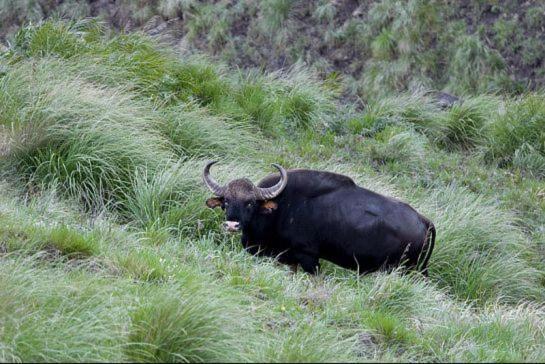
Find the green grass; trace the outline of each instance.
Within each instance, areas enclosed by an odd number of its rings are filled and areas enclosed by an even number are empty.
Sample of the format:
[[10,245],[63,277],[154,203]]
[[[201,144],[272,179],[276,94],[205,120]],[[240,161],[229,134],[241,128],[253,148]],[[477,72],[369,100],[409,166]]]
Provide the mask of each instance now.
[[[346,85],[346,80],[333,78],[324,83],[301,63],[285,72],[268,73],[240,68],[235,71],[203,57],[182,57],[140,33],[114,34],[92,21],[70,23],[54,21],[21,29],[17,39],[1,56],[0,95],[0,167],[0,361],[280,361],[543,361],[545,357],[544,309],[545,259],[545,182],[543,178],[543,102],[541,93],[525,93],[519,96],[467,94],[451,109],[441,109],[427,91],[375,94],[361,107],[339,96],[339,85]],[[213,174],[222,183],[241,176],[257,181],[271,171],[269,163],[328,170],[349,175],[361,186],[408,202],[433,221],[437,229],[436,247],[430,261],[430,278],[396,272],[360,276],[324,261],[319,276],[295,273],[271,259],[253,257],[243,250],[237,237],[221,231],[222,213],[204,207],[209,193],[201,183],[202,166],[211,158],[221,160]],[[440,16],[416,0],[396,9],[397,2],[385,1],[373,5],[371,31],[381,29],[369,47],[381,62],[403,54],[400,66],[415,67],[412,58],[428,40],[414,37],[438,26]],[[492,55],[476,39],[463,39],[469,51],[459,56],[481,64],[484,75],[493,71],[478,58]],[[278,20],[283,28],[292,23],[291,13],[303,9],[299,2],[276,2]],[[164,13],[194,12],[197,2],[161,2]],[[323,2],[315,21],[335,16],[330,4]],[[395,17],[402,9],[410,12],[411,24]]]
[[[505,106],[505,111],[499,115],[497,119],[490,127],[490,138],[488,150],[490,158],[497,160],[502,164],[509,164],[516,158],[519,164],[522,160],[521,157],[534,154],[536,160],[545,153],[545,105],[542,94],[531,94],[526,97],[512,101]],[[537,164],[537,168],[533,169],[532,166],[536,166],[535,162],[530,159],[529,162],[530,170],[534,170],[539,174],[539,161]]]
[[[80,20],[93,15],[110,26],[122,30],[145,30],[181,45],[191,53],[195,51],[208,53],[227,61],[234,66],[241,65],[276,70],[290,67],[303,60],[325,76],[332,73],[342,73],[352,82],[347,93],[367,99],[397,91],[414,91],[423,87],[476,95],[484,92],[521,93],[528,87],[539,91],[545,80],[540,61],[545,56],[542,27],[543,6],[536,1],[519,6],[510,1],[499,0],[487,5],[477,0],[462,4],[451,4],[443,1],[401,0],[381,0],[357,3],[341,3],[329,0],[306,2],[295,0],[270,0],[259,2],[240,1],[232,3],[186,0],[136,1],[118,1],[112,6],[73,1],[53,2],[44,0],[4,1],[0,2],[0,37],[12,41],[17,30],[29,22],[34,24],[46,19]],[[50,49],[61,48],[61,36],[51,40]],[[71,52],[69,45],[74,46],[73,39],[64,39],[66,46],[63,52]]]
[[37,266],[37,261],[31,258],[19,259],[4,258],[0,272],[2,289],[0,295],[2,306],[2,336],[0,347],[0,359],[7,361],[57,361],[118,360],[122,358],[119,354],[124,316],[120,309],[120,300],[117,293],[119,287],[110,287],[100,278],[76,272],[67,272],[62,268],[46,268]]
[[236,359],[238,353],[234,350],[240,343],[236,332],[244,327],[241,321],[237,323],[237,312],[229,312],[230,307],[218,293],[204,288],[192,288],[186,283],[181,286],[178,291],[174,288],[164,291],[153,289],[143,294],[149,297],[130,313],[130,324],[128,338],[129,343],[125,351],[129,360],[140,362],[198,362],[217,361],[226,358]]
[[445,116],[444,120],[438,128],[440,131],[439,142],[448,147],[471,148],[483,144],[482,135],[486,133],[484,129],[488,119],[496,115],[501,104],[501,101],[493,97],[487,96],[482,96],[478,97],[465,99],[461,104],[454,105]]
[[121,201],[129,191],[130,182],[137,167],[144,167],[153,170],[171,159],[168,141],[157,132],[157,118],[150,109],[143,109],[141,104],[131,101],[132,97],[121,90],[107,89],[87,82],[77,77],[70,77],[67,72],[61,73],[62,65],[57,60],[47,59],[35,64],[21,63],[14,65],[11,73],[0,81],[2,104],[2,125],[10,134],[10,164],[34,184],[59,184],[70,196],[78,196],[91,208]]

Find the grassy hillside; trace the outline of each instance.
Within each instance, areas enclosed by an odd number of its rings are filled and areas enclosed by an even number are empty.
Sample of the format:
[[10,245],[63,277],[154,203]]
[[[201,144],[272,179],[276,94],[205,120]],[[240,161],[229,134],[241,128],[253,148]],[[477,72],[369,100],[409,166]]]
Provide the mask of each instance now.
[[[0,242],[0,361],[545,361],[545,261],[545,99],[542,92],[525,92],[516,96],[485,95],[469,96],[449,109],[442,109],[426,92],[405,92],[369,101],[362,110],[341,102],[339,79],[322,80],[302,65],[275,74],[227,67],[197,56],[180,56],[142,33],[115,34],[91,19],[72,23],[49,21],[20,29],[0,57],[0,123],[1,127]],[[222,233],[221,213],[204,208],[209,193],[200,182],[201,168],[210,157],[222,160],[214,175],[222,182],[242,175],[256,180],[270,172],[270,163],[335,171],[350,175],[362,186],[408,201],[437,226],[437,246],[430,262],[430,277],[379,273],[361,277],[326,262],[320,275],[295,274],[272,260],[255,258],[243,251],[237,237]]]
[[504,0],[485,1],[411,0],[325,0],[315,1],[287,0],[241,1],[149,0],[105,2],[100,1],[2,0],[0,4],[0,34],[12,34],[24,22],[37,22],[48,17],[74,19],[90,16],[97,17],[114,28],[130,31],[139,29],[160,37],[186,53],[203,52],[237,67],[257,67],[273,71],[290,67],[301,62],[318,72],[323,79],[345,79],[345,95],[355,100],[359,97],[366,100],[384,96],[391,92],[423,90],[445,90],[459,95],[498,92],[518,95],[528,89],[539,90],[545,86],[544,60],[545,56],[545,5],[540,1],[519,2]]

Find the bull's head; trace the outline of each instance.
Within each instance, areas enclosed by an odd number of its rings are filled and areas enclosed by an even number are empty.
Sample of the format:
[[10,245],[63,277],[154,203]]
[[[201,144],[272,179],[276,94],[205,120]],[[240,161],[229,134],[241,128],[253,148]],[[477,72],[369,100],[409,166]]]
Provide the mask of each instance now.
[[208,188],[214,193],[215,197],[210,198],[206,201],[206,205],[210,208],[220,207],[226,212],[226,222],[223,224],[227,231],[234,232],[249,225],[253,217],[257,214],[270,214],[278,207],[275,201],[269,201],[278,196],[286,186],[287,182],[287,173],[285,169],[277,164],[273,164],[280,172],[281,178],[277,184],[268,188],[261,188],[256,186],[247,178],[236,179],[223,186],[219,185],[210,175],[210,167],[217,162],[212,160],[206,164],[203,174],[203,179]]

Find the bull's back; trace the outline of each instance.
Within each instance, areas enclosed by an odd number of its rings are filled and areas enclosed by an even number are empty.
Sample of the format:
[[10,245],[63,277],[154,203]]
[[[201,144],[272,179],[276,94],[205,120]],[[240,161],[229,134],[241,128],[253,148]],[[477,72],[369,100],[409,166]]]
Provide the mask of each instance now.
[[[289,171],[288,184],[284,191],[277,199],[279,206],[278,229],[284,237],[296,244],[309,244],[308,249],[316,249],[320,257],[346,268],[377,270],[387,260],[393,264],[397,264],[409,242],[410,253],[416,256],[424,242],[425,227],[419,214],[407,204],[381,195],[358,186],[348,177],[331,173],[305,170]],[[270,187],[279,180],[279,175],[270,175],[260,183],[259,187]]]
[[[313,197],[323,195],[338,190],[339,188],[355,186],[354,180],[346,176],[330,172],[309,170],[305,169],[287,170],[288,178],[287,186],[282,194],[294,195],[298,197]],[[275,173],[267,176],[258,183],[258,187],[262,187],[266,188],[275,185],[280,179],[280,173]]]
[[[321,257],[346,268],[368,271],[374,271],[385,265],[398,265],[401,259],[408,259],[410,264],[414,264],[417,260],[425,240],[426,232],[426,227],[418,213],[407,204],[374,193],[356,186],[352,188],[340,189],[336,192],[318,197],[308,203],[309,210],[317,211],[303,217],[309,225],[314,226],[314,238],[319,245]],[[320,214],[319,210],[327,212]]]

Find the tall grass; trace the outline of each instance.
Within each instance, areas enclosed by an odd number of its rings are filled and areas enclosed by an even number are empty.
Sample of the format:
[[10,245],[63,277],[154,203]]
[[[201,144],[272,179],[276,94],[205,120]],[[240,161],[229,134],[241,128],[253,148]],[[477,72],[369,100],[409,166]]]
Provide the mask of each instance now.
[[477,96],[479,97],[467,98],[461,103],[453,105],[451,109],[446,113],[442,121],[437,126],[440,132],[437,139],[442,144],[448,148],[458,148],[467,149],[485,144],[484,136],[486,132],[485,130],[489,120],[494,118],[500,108],[501,100],[490,96]]
[[35,64],[21,63],[12,68],[10,74],[1,80],[2,120],[3,129],[10,133],[10,162],[22,174],[35,184],[59,184],[70,196],[78,196],[90,207],[102,206],[121,201],[129,191],[131,176],[135,168],[142,167],[154,170],[171,159],[168,141],[156,132],[157,120],[150,111],[146,110],[123,91],[98,87],[79,78],[60,73],[58,60],[45,60]]
[[[1,166],[0,207],[0,361],[430,361],[543,360],[544,330],[542,247],[535,234],[525,234],[495,188],[523,191],[513,170],[504,171],[482,163],[481,156],[506,166],[536,170],[542,153],[540,94],[515,99],[488,96],[466,97],[450,109],[441,110],[431,95],[420,92],[371,98],[361,113],[337,104],[336,93],[300,65],[287,72],[265,75],[257,71],[232,72],[209,61],[181,58],[141,34],[109,35],[93,23],[49,23],[25,28],[2,59],[4,73],[0,77]],[[437,226],[436,246],[430,261],[430,278],[396,272],[360,276],[325,262],[320,276],[293,273],[273,260],[251,256],[242,248],[237,236],[226,236],[218,229],[224,213],[204,208],[207,192],[200,179],[205,158],[222,159],[213,174],[220,183],[244,176],[256,181],[271,171],[265,162],[280,162],[286,167],[316,168],[346,174],[363,187],[410,202]],[[414,33],[402,29],[408,12],[431,26],[438,26],[422,1],[403,3],[382,1],[384,12],[373,13],[396,32],[383,35],[373,47],[378,59],[419,53],[421,24],[409,24]],[[198,5],[190,2],[170,2],[174,12]],[[531,178],[532,196],[540,196],[541,181]],[[538,231],[540,219],[534,216],[526,228]],[[303,9],[294,2],[286,14]]]
[[125,30],[144,29],[154,34],[165,35],[172,40],[184,39],[180,44],[191,52],[195,50],[216,55],[234,65],[254,66],[274,70],[290,67],[303,59],[325,75],[335,72],[345,74],[357,84],[351,91],[365,98],[394,91],[412,91],[421,87],[440,89],[447,88],[452,92],[473,94],[498,90],[515,93],[522,93],[526,84],[537,90],[544,80],[539,61],[545,54],[541,34],[542,5],[533,1],[522,8],[505,1],[486,7],[479,2],[453,4],[444,1],[400,0],[383,0],[366,3],[352,3],[328,1],[306,2],[290,0],[245,1],[232,3],[187,0],[135,1],[121,0],[110,6],[74,1],[27,0],[23,1],[3,0],[0,4],[0,21],[2,33],[13,34],[20,27],[30,22],[34,24],[50,18],[80,19],[93,15],[115,28]]
[[194,288],[186,282],[177,289],[162,290],[152,289],[144,295],[149,297],[130,313],[130,325],[128,337],[129,343],[125,350],[128,357],[131,361],[144,362],[205,362],[227,360],[237,360],[243,340],[238,334],[242,334],[243,324],[238,317],[239,313],[233,311],[224,297],[220,297],[219,292],[209,291],[204,288]]
[[431,219],[441,226],[437,239],[437,244],[434,254],[431,271],[441,285],[450,290],[459,297],[477,302],[484,302],[499,299],[503,302],[518,302],[522,299],[542,299],[541,279],[542,273],[532,268],[528,261],[535,253],[526,239],[514,226],[514,216],[500,211],[490,203],[478,198],[463,190],[447,189],[431,195],[427,203],[436,204],[436,210],[430,214]]
[[508,165],[515,162],[518,166],[527,166],[529,170],[538,174],[542,174],[541,168],[545,154],[545,104],[542,94],[532,94],[509,102],[505,107],[505,111],[499,115],[489,127],[487,147],[487,155],[490,159],[498,161],[502,165]]
[[0,359],[8,361],[87,361],[91,360],[112,361],[122,360],[120,349],[122,342],[123,323],[125,316],[116,294],[117,287],[106,286],[102,280],[63,272],[63,267],[47,269],[37,267],[33,259],[11,259],[3,257],[3,263],[0,268],[0,290],[2,335],[0,342]]
[[[81,21],[70,24],[46,21],[42,26],[22,28],[16,37],[17,41],[11,50],[13,57],[58,56],[69,59],[74,58],[72,63],[77,72],[89,80],[111,86],[122,85],[162,105],[171,105],[179,103],[193,103],[206,108],[214,115],[226,115],[237,122],[255,125],[268,132],[305,127],[318,127],[328,120],[334,107],[332,98],[334,91],[326,87],[300,65],[296,65],[289,71],[263,76],[255,72],[246,75],[242,72],[236,77],[227,77],[224,68],[198,57],[183,61],[164,47],[158,47],[151,38],[138,34],[121,35],[111,38],[103,34],[105,30],[92,21]],[[56,44],[63,45],[58,50]]]

